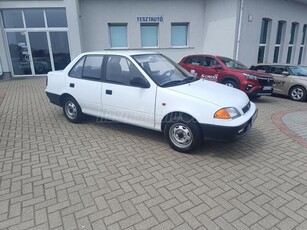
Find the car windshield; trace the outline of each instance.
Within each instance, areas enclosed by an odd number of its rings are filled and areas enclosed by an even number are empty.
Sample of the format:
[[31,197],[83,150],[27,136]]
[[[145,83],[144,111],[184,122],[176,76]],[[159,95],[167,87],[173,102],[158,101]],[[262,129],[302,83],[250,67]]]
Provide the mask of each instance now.
[[298,76],[307,76],[307,69],[303,67],[299,66],[289,66],[289,68],[293,75]]
[[199,80],[187,71],[171,60],[164,56],[160,54],[144,54],[140,55],[134,55],[132,56],[136,61],[154,82],[158,85],[162,87],[167,87],[179,85],[188,83],[194,81]]
[[246,66],[239,62],[235,60],[229,58],[223,57],[219,57],[220,60],[229,68],[236,69],[240,69],[247,70],[248,68]]

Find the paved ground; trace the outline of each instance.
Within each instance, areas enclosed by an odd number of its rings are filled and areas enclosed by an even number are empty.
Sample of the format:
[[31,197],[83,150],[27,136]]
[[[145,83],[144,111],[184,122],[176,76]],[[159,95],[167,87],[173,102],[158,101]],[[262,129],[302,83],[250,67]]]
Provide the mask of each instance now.
[[198,151],[192,155],[182,154],[171,150],[160,133],[122,124],[97,122],[91,118],[81,125],[70,124],[63,116],[61,109],[49,103],[44,93],[45,78],[20,80],[0,81],[0,229],[194,229],[307,229],[307,103],[297,103],[284,98],[272,97],[263,97],[256,101],[259,111],[259,116],[250,134],[235,143],[207,143]]

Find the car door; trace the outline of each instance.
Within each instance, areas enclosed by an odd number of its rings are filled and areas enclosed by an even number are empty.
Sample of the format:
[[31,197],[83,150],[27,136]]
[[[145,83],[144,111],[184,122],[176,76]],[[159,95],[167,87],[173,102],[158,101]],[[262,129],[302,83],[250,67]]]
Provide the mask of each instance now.
[[204,78],[207,80],[213,81],[217,81],[217,79],[219,75],[223,70],[221,69],[213,68],[214,66],[221,67],[221,66],[217,60],[211,57],[204,57],[204,59],[201,65],[201,70],[202,73],[200,77]]
[[273,88],[273,92],[279,94],[288,95],[288,90],[291,77],[285,74],[284,75],[285,71],[289,72],[288,71],[285,67],[281,66],[271,66],[269,70],[269,74],[270,72],[273,76],[274,80]]
[[[106,58],[105,64],[106,68],[103,86],[102,87],[102,97],[103,117],[109,119],[122,122],[136,125],[148,128],[154,128],[154,123],[155,102],[156,94],[156,84],[149,84],[145,77],[144,77],[140,71],[132,61],[126,57],[117,55],[111,55]],[[136,86],[131,84],[131,79],[136,78],[148,83],[148,87]]]
[[199,78],[203,73],[204,75],[202,64],[204,61],[204,57],[200,56],[192,56],[185,61],[187,62],[182,63],[182,66],[187,70],[192,73],[194,72]]
[[103,55],[85,55],[74,65],[68,74],[69,75],[68,82],[66,82],[68,88],[67,93],[73,96],[77,101],[81,108],[83,113],[95,116],[101,116],[101,110],[102,112],[101,103],[102,75],[102,71]]

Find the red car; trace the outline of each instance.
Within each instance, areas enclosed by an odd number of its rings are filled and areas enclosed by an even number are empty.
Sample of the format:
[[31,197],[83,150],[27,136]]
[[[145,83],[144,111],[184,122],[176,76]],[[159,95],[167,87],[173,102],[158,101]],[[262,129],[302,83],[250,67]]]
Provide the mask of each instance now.
[[232,87],[237,88],[245,92],[248,96],[253,97],[259,97],[265,95],[271,95],[273,90],[273,77],[269,74],[250,70],[245,66],[239,62],[230,58],[220,56],[206,55],[190,55],[183,58],[179,63],[182,67],[189,71],[189,72],[194,73],[199,77],[204,78],[208,80],[215,81],[226,85]]

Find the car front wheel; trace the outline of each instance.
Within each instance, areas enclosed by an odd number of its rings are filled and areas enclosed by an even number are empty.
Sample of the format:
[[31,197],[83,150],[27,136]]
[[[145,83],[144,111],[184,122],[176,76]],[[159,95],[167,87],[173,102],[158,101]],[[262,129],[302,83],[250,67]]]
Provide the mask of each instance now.
[[180,152],[186,153],[190,152],[200,145],[202,143],[203,137],[202,133],[200,129],[199,125],[196,120],[188,116],[183,116],[180,115],[173,117],[167,122],[164,130],[164,134],[167,139],[168,142],[173,149]]
[[66,97],[64,100],[63,107],[63,111],[65,116],[70,122],[75,123],[80,123],[83,119],[83,114],[81,109],[79,105],[76,100],[71,97]]
[[306,99],[306,89],[300,86],[295,86],[292,88],[291,89],[289,93],[289,96],[292,100],[297,101],[305,101]]
[[226,80],[222,82],[224,85],[234,88],[238,88],[238,84],[233,80]]

